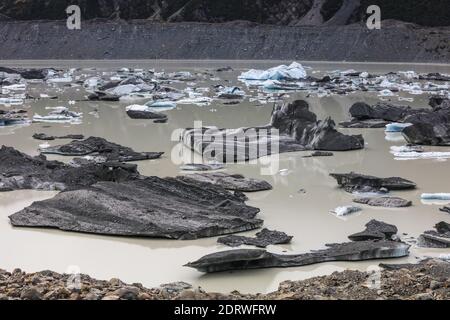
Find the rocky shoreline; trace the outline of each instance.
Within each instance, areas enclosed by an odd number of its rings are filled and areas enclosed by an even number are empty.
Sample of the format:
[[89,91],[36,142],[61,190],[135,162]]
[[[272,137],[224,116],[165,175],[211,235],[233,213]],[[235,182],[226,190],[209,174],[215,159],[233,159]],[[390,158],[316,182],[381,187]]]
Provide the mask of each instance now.
[[369,30],[364,23],[333,26],[284,26],[264,25],[247,22],[205,23],[188,22],[164,23],[141,20],[118,21],[98,20],[83,21],[81,30],[68,30],[65,21],[21,21],[9,20],[0,22],[0,37],[3,42],[0,59],[239,59],[243,60],[280,59],[289,59],[331,61],[440,62],[447,63],[450,59],[449,41],[450,35],[450,27],[425,27],[397,21],[383,20],[382,30]]
[[156,300],[257,300],[299,300],[398,300],[445,300],[450,298],[450,262],[437,259],[423,260],[418,264],[396,265],[381,265],[380,273],[373,273],[347,270],[343,272],[336,272],[330,275],[313,278],[301,281],[285,281],[280,284],[278,290],[267,294],[245,294],[235,291],[228,294],[207,292],[200,288],[194,288],[185,282],[178,282],[162,285],[157,288],[147,288],[138,283],[127,284],[118,279],[114,278],[107,281],[94,279],[86,275],[75,275],[61,274],[51,271],[45,271],[34,273],[27,273],[19,269],[8,272],[0,269],[0,300]]

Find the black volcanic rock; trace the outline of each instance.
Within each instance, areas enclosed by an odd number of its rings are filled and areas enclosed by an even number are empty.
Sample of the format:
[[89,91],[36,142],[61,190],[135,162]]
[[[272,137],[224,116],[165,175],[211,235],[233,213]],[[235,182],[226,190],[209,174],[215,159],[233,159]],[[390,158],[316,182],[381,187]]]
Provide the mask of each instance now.
[[185,265],[207,273],[235,270],[239,270],[280,267],[296,267],[331,261],[356,261],[393,258],[403,257],[409,255],[409,245],[400,242],[381,240],[383,241],[361,241],[327,245],[327,249],[320,250],[309,253],[294,255],[283,255],[271,253],[264,250],[254,249],[239,249],[220,252],[207,255],[194,262]]
[[269,230],[265,228],[261,232],[256,233],[256,237],[248,237],[235,235],[231,235],[223,237],[218,238],[217,242],[232,247],[237,247],[243,245],[252,245],[258,247],[264,248],[270,245],[281,244],[285,244],[290,243],[293,237],[288,235],[283,232]]
[[364,197],[362,198],[357,198],[353,200],[353,202],[361,204],[365,204],[370,206],[381,207],[393,208],[408,207],[412,205],[412,202],[398,197]]
[[161,152],[137,152],[128,147],[125,147],[108,141],[102,138],[96,137],[90,137],[84,140],[73,141],[67,144],[63,145],[45,148],[41,149],[41,152],[45,154],[57,154],[67,156],[76,156],[93,155],[105,158],[105,161],[118,161],[122,162],[155,159],[160,158],[163,153]]
[[422,247],[431,248],[450,248],[450,224],[442,221],[435,225],[436,232],[435,230],[426,231],[419,237],[418,241],[418,245]]
[[137,178],[139,174],[136,169],[136,165],[125,167],[119,163],[107,162],[100,164],[91,163],[80,167],[71,166],[58,161],[48,161],[44,155],[32,157],[16,150],[14,148],[3,146],[0,150],[0,191],[9,191],[23,189],[52,190],[59,190],[74,189],[91,185],[99,181],[123,181]]
[[348,238],[353,241],[381,240],[391,240],[393,236],[397,234],[398,230],[396,226],[392,225],[376,220],[372,220],[366,224],[366,228],[364,231],[350,235]]
[[246,205],[242,199],[219,187],[208,184],[188,182],[174,178],[142,177],[141,179],[119,183],[111,182],[101,182],[86,188],[62,192],[51,199],[33,203],[32,205],[10,216],[10,220],[13,226],[22,227],[39,227],[56,228],[61,230],[108,235],[179,239],[183,240],[214,236],[237,232],[247,231],[261,227],[263,221],[255,218],[260,209]]
[[373,176],[365,175],[352,172],[347,174],[331,174],[329,175],[336,179],[340,187],[344,188],[345,191],[350,192],[378,192],[383,189],[390,190],[400,190],[413,189],[417,186],[414,182],[398,177],[381,178]]
[[272,186],[268,182],[264,180],[255,179],[251,178],[247,178],[242,175],[238,174],[229,174],[221,172],[217,172],[215,173],[197,173],[179,177],[181,179],[187,181],[193,180],[205,183],[211,183],[215,185],[218,185],[228,190],[246,192],[255,192],[260,191],[271,190]]

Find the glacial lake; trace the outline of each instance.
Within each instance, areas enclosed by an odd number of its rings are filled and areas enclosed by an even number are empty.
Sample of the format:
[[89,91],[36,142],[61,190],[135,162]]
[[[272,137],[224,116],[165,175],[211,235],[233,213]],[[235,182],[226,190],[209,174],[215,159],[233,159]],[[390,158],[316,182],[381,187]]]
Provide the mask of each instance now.
[[[261,175],[261,164],[227,164],[224,172],[265,179],[273,185],[273,190],[248,194],[248,204],[262,209],[259,215],[269,229],[282,231],[294,237],[290,245],[269,246],[268,251],[289,254],[324,248],[324,244],[346,242],[348,235],[363,230],[366,223],[374,218],[397,226],[401,238],[408,242],[441,221],[450,222],[450,215],[439,211],[440,203],[423,203],[420,198],[421,193],[450,192],[450,159],[396,160],[390,150],[390,146],[403,146],[405,142],[400,134],[387,136],[383,129],[340,129],[343,133],[362,134],[366,142],[365,150],[334,153],[333,157],[304,158],[309,152],[286,153],[279,155],[278,171],[273,175]],[[128,283],[141,283],[148,287],[176,281],[185,281],[208,291],[225,292],[236,290],[246,293],[267,292],[275,290],[281,281],[304,279],[347,269],[362,270],[374,269],[380,262],[395,263],[415,262],[420,258],[450,253],[450,249],[422,249],[412,244],[410,256],[406,258],[360,262],[335,262],[295,268],[255,270],[204,275],[183,265],[210,253],[231,248],[216,243],[217,237],[188,241],[103,236],[66,232],[56,230],[15,228],[10,225],[8,216],[37,201],[53,197],[57,192],[37,191],[0,192],[0,268],[10,270],[20,268],[28,272],[51,270],[64,273],[74,269],[99,279],[119,278]],[[0,127],[0,144],[14,147],[28,154],[37,155],[39,146],[46,142],[33,139],[32,134],[39,132],[57,135],[75,133],[101,137],[139,151],[162,151],[166,154],[159,160],[137,162],[140,173],[163,177],[183,174],[171,158],[184,150],[172,136],[175,130],[192,127],[195,121],[202,121],[203,125],[231,128],[265,125],[269,122],[274,103],[262,104],[246,99],[241,104],[225,105],[215,101],[210,106],[178,105],[176,109],[165,112],[170,120],[165,124],[156,124],[149,120],[132,120],[125,114],[125,107],[133,103],[115,102],[78,101],[69,107],[72,111],[83,112],[82,124],[33,123],[29,125]],[[220,79],[198,82],[194,85],[209,87],[218,84],[235,85],[249,91],[237,78],[240,73],[251,68],[264,69],[288,62],[284,61],[124,61],[0,61],[1,66],[28,67],[85,68],[86,72],[111,72],[123,67],[149,69],[169,72],[182,71],[199,72],[210,71]],[[410,208],[391,209],[363,206],[363,211],[341,219],[329,212],[338,206],[351,205],[353,196],[338,188],[336,182],[328,173],[345,173],[351,171],[383,177],[398,176],[414,181],[418,186],[416,190],[392,192],[392,196],[397,196],[414,201]],[[288,92],[284,100],[305,99],[320,120],[330,115],[337,123],[349,119],[348,108],[360,100],[374,105],[381,99],[376,92],[357,92],[347,95],[334,95],[321,97],[305,92]],[[450,73],[450,65],[311,62],[302,62],[310,75],[319,76],[327,71],[352,69],[383,74],[393,71],[405,71]],[[47,114],[46,107],[69,106],[69,101],[84,99],[86,93],[80,86],[61,90],[62,86],[30,85],[28,93],[35,97],[42,93],[58,96],[58,99],[27,100],[23,105],[30,113]],[[415,95],[399,93],[394,96],[385,98],[394,104],[427,107],[429,94]],[[230,65],[235,71],[217,73],[213,70]],[[71,159],[59,156],[49,156],[49,158],[66,162]],[[426,149],[450,152],[450,147]],[[399,101],[399,97],[414,98],[413,102]],[[47,142],[55,146],[66,141],[56,140]],[[256,231],[242,233],[242,235],[255,235]]]

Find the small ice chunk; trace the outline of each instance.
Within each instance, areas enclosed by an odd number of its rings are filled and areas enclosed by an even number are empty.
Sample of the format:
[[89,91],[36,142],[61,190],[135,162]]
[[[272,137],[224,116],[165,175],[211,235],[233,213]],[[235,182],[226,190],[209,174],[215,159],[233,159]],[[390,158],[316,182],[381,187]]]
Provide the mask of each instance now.
[[403,129],[412,125],[411,123],[389,123],[391,124],[387,124],[385,130],[387,132],[399,132],[403,131]]
[[357,206],[340,206],[342,207],[338,207],[331,211],[333,213],[337,216],[340,217],[346,216],[356,212],[362,211],[362,208]]
[[439,259],[443,260],[450,261],[450,254],[440,254],[439,257]]

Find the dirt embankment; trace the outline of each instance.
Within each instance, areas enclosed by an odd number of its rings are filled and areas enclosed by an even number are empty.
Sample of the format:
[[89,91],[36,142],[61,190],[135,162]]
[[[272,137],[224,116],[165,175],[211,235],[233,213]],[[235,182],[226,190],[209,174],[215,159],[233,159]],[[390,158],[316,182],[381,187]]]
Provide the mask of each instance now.
[[201,23],[161,23],[138,20],[117,22],[92,20],[82,22],[81,30],[68,30],[65,21],[0,21],[0,59],[262,59],[358,61],[427,62],[450,63],[450,27],[432,28],[391,21],[384,21],[381,30],[369,30],[363,23],[343,26],[278,26],[262,25],[245,22],[217,24]]

